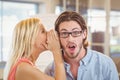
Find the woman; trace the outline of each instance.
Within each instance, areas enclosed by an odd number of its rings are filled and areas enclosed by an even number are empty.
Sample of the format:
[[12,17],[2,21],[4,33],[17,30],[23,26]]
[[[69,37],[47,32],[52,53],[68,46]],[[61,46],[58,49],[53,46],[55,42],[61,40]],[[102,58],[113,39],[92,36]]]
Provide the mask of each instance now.
[[[30,19],[23,20],[18,23],[15,28],[15,33],[13,40],[13,50],[11,55],[12,55],[10,59],[7,63],[5,71],[4,80],[66,80],[65,71],[64,66],[60,49],[60,46],[58,38],[55,34],[56,33],[52,30],[47,33],[42,24],[38,18],[28,18]],[[52,51],[55,62],[55,76],[53,77],[51,77],[45,74],[36,68],[38,67],[35,66],[35,62],[41,52],[45,51],[46,50],[50,50]]]

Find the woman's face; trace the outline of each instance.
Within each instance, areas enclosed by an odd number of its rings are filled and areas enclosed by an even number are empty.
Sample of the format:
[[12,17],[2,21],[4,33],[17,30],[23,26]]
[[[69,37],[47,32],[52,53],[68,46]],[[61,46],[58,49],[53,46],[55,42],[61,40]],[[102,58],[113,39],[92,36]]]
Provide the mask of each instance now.
[[37,47],[40,51],[44,51],[48,49],[46,47],[47,43],[46,45],[47,37],[47,32],[42,24],[41,26],[40,24],[40,29],[38,33],[37,37],[35,41],[36,49]]

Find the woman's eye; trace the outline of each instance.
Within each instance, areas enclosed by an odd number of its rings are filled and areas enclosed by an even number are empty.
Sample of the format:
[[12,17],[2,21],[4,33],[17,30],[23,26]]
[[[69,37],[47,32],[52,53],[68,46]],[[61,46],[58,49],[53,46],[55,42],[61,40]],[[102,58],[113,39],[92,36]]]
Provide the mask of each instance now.
[[42,30],[42,33],[45,33],[45,30]]

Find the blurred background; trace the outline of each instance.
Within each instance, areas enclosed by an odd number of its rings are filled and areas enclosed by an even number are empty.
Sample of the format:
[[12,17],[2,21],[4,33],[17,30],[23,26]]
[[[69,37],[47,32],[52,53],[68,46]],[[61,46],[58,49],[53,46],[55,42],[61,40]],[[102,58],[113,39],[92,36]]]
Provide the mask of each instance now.
[[[115,63],[120,77],[120,0],[0,0],[0,80],[2,80],[3,74],[3,72],[5,65],[10,53],[10,49],[12,37],[12,33],[15,25],[16,25],[16,23],[23,19],[30,17],[36,16],[40,18],[45,26],[46,26],[46,29],[54,28],[54,22],[58,15],[64,11],[69,10],[75,11],[81,14],[84,18],[86,20],[89,31],[88,35],[88,39],[90,43],[89,49],[90,48],[96,50],[103,53],[104,54],[111,57]],[[41,53],[36,63],[36,64],[43,72],[45,68],[53,59],[51,52],[47,51],[42,54]]]

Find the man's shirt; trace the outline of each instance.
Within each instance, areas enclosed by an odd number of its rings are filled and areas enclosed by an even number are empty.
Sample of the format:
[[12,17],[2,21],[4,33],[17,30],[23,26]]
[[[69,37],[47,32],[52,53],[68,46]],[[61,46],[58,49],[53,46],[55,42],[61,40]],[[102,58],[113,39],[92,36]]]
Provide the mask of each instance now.
[[[77,80],[119,80],[119,78],[117,70],[115,65],[111,58],[110,58],[107,56],[99,52],[93,50],[87,49],[87,53],[85,57],[81,60],[80,61],[80,65],[78,69]],[[72,74],[70,70],[70,65],[68,63],[64,62],[64,64],[66,72],[67,80],[75,80],[73,76],[72,75]],[[45,73],[51,76],[54,76],[54,63],[52,63],[46,68]]]

